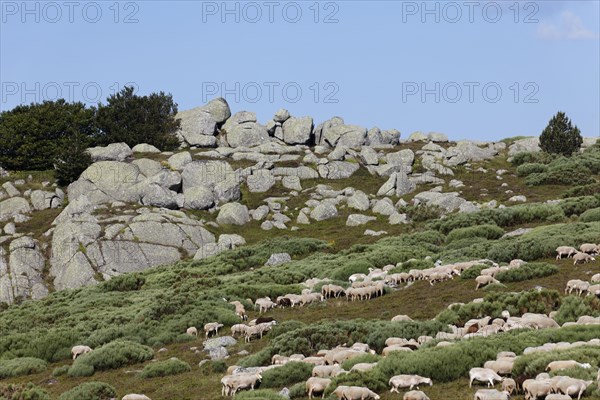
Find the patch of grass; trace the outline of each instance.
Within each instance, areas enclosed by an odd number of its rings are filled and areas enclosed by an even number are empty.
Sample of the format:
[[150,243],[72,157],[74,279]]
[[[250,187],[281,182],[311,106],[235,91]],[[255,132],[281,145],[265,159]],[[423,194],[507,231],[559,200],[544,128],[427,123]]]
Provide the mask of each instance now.
[[189,364],[176,358],[172,358],[164,361],[160,361],[146,365],[142,371],[140,375],[143,378],[152,378],[168,376],[175,375],[182,373],[191,371],[191,368]]

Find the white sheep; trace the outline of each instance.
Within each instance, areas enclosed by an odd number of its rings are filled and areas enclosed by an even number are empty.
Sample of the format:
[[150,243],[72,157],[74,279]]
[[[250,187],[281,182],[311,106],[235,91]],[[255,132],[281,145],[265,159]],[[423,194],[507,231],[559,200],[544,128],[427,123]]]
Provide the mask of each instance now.
[[94,350],[91,347],[83,345],[77,345],[72,348],[71,351],[72,357],[74,361],[79,355],[80,355],[88,353]]
[[589,243],[585,243],[580,246],[580,251],[584,253],[593,254],[598,254],[599,252],[598,245]]
[[496,372],[490,369],[486,368],[472,368],[469,372],[470,383],[469,386],[471,387],[474,380],[482,382],[487,382],[489,387],[494,386],[494,381],[502,382],[503,378],[499,376]]
[[595,261],[595,258],[590,255],[586,253],[579,252],[573,256],[574,261],[573,265],[580,263],[584,263],[591,262]]
[[510,400],[510,395],[508,392],[504,391],[501,392],[495,389],[481,389],[476,392],[474,396],[474,400]]
[[204,329],[206,338],[208,338],[212,332],[215,335],[219,334],[218,333],[218,329],[224,326],[224,325],[217,322],[211,322],[213,323],[208,323],[204,325]]
[[481,287],[486,286],[490,284],[499,284],[500,282],[491,276],[487,275],[480,275],[482,276],[478,276],[475,280],[477,283],[475,290],[477,290]]
[[557,260],[561,259],[563,255],[567,255],[567,258],[570,258],[579,251],[573,247],[569,246],[561,246],[556,249],[557,254],[556,258]]
[[196,327],[190,327],[186,329],[186,334],[192,336],[198,336],[198,331]]
[[563,369],[580,367],[581,368],[588,369],[592,366],[588,363],[580,363],[574,360],[561,360],[559,361],[554,361],[549,363],[546,368],[546,371],[549,372],[555,371]]
[[120,400],[151,400],[150,398],[142,394],[128,394],[121,398],[123,399]]

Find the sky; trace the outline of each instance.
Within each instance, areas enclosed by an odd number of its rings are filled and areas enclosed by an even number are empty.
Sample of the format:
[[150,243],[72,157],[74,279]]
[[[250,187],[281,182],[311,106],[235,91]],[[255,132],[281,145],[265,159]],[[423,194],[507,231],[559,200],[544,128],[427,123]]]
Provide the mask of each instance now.
[[266,123],[279,108],[287,108],[293,116],[312,116],[317,124],[336,115],[344,118],[346,123],[383,129],[398,129],[404,138],[414,131],[447,133],[451,139],[495,140],[518,135],[539,135],[555,112],[564,110],[585,136],[600,137],[600,1],[312,1],[26,1],[0,1],[0,110],[9,110],[18,105],[60,98],[94,104],[130,84],[141,94],[163,91],[171,94],[181,110],[197,107],[218,96],[225,97],[233,111],[255,111],[260,122]]

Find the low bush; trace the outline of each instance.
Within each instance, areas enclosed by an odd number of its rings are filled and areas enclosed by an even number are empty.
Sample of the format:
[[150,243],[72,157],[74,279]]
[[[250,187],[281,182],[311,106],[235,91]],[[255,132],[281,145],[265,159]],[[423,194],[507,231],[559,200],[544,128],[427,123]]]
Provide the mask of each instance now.
[[586,211],[580,215],[580,221],[585,222],[600,222],[600,208],[593,208],[595,209],[590,209]]
[[261,386],[265,388],[275,388],[288,387],[296,383],[306,381],[311,376],[313,365],[308,363],[300,362],[289,362],[282,366],[262,372],[262,381]]
[[557,266],[546,263],[527,263],[517,268],[502,272],[501,272],[496,275],[496,279],[502,282],[518,282],[552,275],[558,272],[560,270]]
[[593,184],[575,186],[575,187],[567,189],[563,194],[562,197],[565,198],[581,196],[590,196],[595,194],[600,193],[600,183],[591,183]]
[[377,368],[365,373],[355,372],[339,375],[331,380],[332,381],[325,393],[327,394],[333,392],[337,386],[343,385],[348,386],[357,386],[366,387],[375,392],[380,393],[387,390],[389,377],[387,377]]
[[18,384],[0,385],[0,399],[7,400],[50,400],[51,398],[49,394],[46,391],[32,383],[28,383],[24,384]]
[[17,358],[6,360],[0,360],[0,378],[17,377],[15,376],[27,375],[42,372],[47,368],[47,362],[41,359],[30,357],[24,357],[22,358]]
[[487,254],[487,258],[500,262],[508,262],[514,259],[522,259],[528,261],[532,261],[544,258],[555,257],[556,254],[555,249],[559,246],[566,246],[566,245],[578,247],[581,243],[594,242],[600,234],[600,224],[593,222],[591,223],[575,223],[540,226],[521,236],[517,237],[501,239],[492,245]]
[[100,286],[101,289],[107,292],[116,291],[131,291],[138,290],[144,285],[145,281],[145,277],[138,273],[131,273],[114,277],[107,281],[103,282]]
[[114,387],[106,383],[100,382],[92,381],[83,383],[62,394],[58,400],[109,400],[116,397],[116,391]]
[[589,297],[582,298],[578,296],[571,295],[563,298],[560,306],[554,318],[559,325],[563,324],[570,321],[577,321],[580,316],[600,316],[600,299],[593,297]]
[[373,264],[363,260],[351,262],[344,266],[338,268],[331,274],[331,279],[338,280],[347,281],[349,276],[356,273],[362,273],[367,274],[369,273],[368,269],[374,267]]
[[172,358],[168,360],[159,361],[146,365],[143,369],[140,375],[143,378],[147,378],[162,377],[166,376],[175,375],[186,372],[191,371],[191,368],[189,364],[183,361],[176,358]]
[[448,329],[445,325],[437,321],[405,321],[401,322],[379,321],[357,319],[355,320],[323,321],[288,332],[272,339],[270,345],[258,352],[245,358],[240,362],[240,366],[254,366],[270,364],[271,358],[274,354],[286,355],[297,354],[311,355],[322,349],[329,349],[344,343],[351,345],[356,342],[367,343],[373,349],[379,352],[385,347],[385,340],[390,337],[400,337],[417,339],[421,335],[435,336],[437,332],[444,331]]
[[548,164],[558,156],[552,154],[541,152],[522,152],[518,153],[512,157],[511,162],[514,166],[520,166],[527,163],[533,163]]
[[305,382],[299,382],[301,383],[294,384],[290,389],[289,395],[291,399],[305,398],[306,396],[306,386]]
[[559,205],[563,211],[566,216],[579,215],[583,214],[587,210],[596,208],[600,207],[600,193],[592,196],[584,196],[573,198],[566,199],[559,203]]
[[484,301],[480,303],[468,303],[461,306],[456,306],[449,310],[447,309],[438,314],[436,320],[446,324],[453,324],[459,326],[463,326],[469,320],[486,316],[490,316],[493,318],[500,318],[503,310],[508,310],[512,316],[519,316],[527,312],[536,313],[543,313],[547,314],[558,307],[560,303],[560,296],[558,291],[544,289],[540,291],[532,290],[515,293],[501,293],[495,292],[487,293],[484,297]]
[[[542,345],[547,342],[564,342],[587,341],[597,336],[597,327],[591,326],[576,326],[555,329],[528,331],[517,330],[486,337],[477,337],[465,341],[457,342],[450,346],[424,348],[414,352],[396,352],[378,362],[378,366],[374,369],[381,372],[386,379],[398,374],[416,374],[429,377],[435,382],[448,382],[463,378],[468,375],[469,370],[474,367],[480,367],[488,360],[494,360],[498,351],[512,351],[520,355],[526,347]],[[515,376],[519,375],[519,369],[512,369]],[[528,365],[521,357],[518,362]]]
[[381,359],[381,355],[373,354],[368,353],[363,355],[355,357],[351,359],[346,361],[342,364],[342,368],[347,371],[350,371],[353,366],[359,363],[371,363],[379,361]]
[[94,350],[94,351],[78,357],[68,371],[68,376],[91,376],[95,371],[119,368],[126,365],[147,361],[153,357],[153,352],[152,348],[133,342],[119,339]]
[[489,225],[481,225],[470,227],[462,228],[458,228],[451,231],[447,236],[447,242],[449,243],[459,239],[472,238],[476,237],[483,238],[490,240],[498,239],[504,235],[504,230],[496,225]]
[[513,368],[513,375],[518,376],[524,374],[530,376],[534,376],[539,373],[544,372],[548,364],[553,361],[564,360],[575,360],[581,363],[590,363],[596,372],[598,369],[598,361],[600,358],[600,347],[596,346],[580,346],[570,349],[551,351],[553,352],[535,352],[524,355],[518,358],[515,362]]
[[282,396],[279,395],[279,391],[272,390],[268,389],[258,389],[260,390],[246,391],[241,391],[236,393],[235,398],[239,400],[282,400]]
[[481,271],[484,269],[491,267],[489,266],[484,264],[480,264],[478,265],[474,265],[461,273],[461,279],[465,279],[470,280],[474,279],[478,276],[479,276]]
[[66,375],[70,367],[69,365],[64,365],[60,367],[57,367],[53,370],[52,375],[55,377]]
[[517,167],[516,172],[517,172],[517,176],[522,177],[528,176],[529,175],[533,173],[542,173],[547,171],[548,167],[547,165],[538,163],[525,163]]

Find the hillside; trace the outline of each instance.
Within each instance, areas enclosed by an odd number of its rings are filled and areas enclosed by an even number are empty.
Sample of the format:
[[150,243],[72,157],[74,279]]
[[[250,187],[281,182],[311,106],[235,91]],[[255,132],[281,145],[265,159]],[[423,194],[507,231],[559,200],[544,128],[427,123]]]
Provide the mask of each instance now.
[[[69,187],[55,185],[53,171],[0,171],[0,325],[0,398],[11,398],[14,384],[33,384],[28,399],[71,399],[64,392],[88,381],[110,383],[119,399],[127,393],[144,393],[152,399],[222,399],[220,380],[230,365],[266,366],[274,354],[312,356],[320,350],[357,342],[367,343],[378,355],[363,356],[363,362],[379,361],[374,371],[337,377],[335,382],[369,386],[385,399],[399,399],[403,396],[389,392],[388,378],[399,373],[416,373],[433,378],[433,385],[420,388],[433,400],[472,399],[477,388],[469,388],[468,371],[506,350],[521,355],[525,348],[551,342],[574,342],[600,338],[599,325],[573,325],[582,316],[600,317],[600,294],[564,295],[568,280],[588,280],[600,271],[599,260],[574,265],[572,257],[556,260],[556,247],[600,243],[600,146],[587,137],[581,152],[569,158],[541,153],[537,138],[510,138],[499,142],[451,141],[444,134],[415,132],[405,139],[398,131],[353,126],[336,117],[315,126],[311,117],[295,118],[282,109],[263,126],[247,111],[232,115],[226,102],[220,98],[198,109],[181,112],[180,151],[163,152],[146,144],[130,147],[121,142],[89,150],[94,163]],[[241,322],[229,300],[242,302],[251,320],[260,316],[251,303],[258,298],[300,293],[308,287],[319,293],[324,283],[349,287],[348,277],[386,267],[387,276],[477,260],[459,276],[432,284],[425,280],[386,285],[384,296],[353,302],[340,297],[293,308],[277,308],[266,313],[279,323],[261,339],[218,342],[210,353],[203,350],[203,325],[212,321],[225,324],[218,336],[230,335],[230,326]],[[458,341],[447,347],[435,347],[449,329],[486,316],[498,318],[505,309],[515,318],[527,313],[552,314],[561,328],[540,330],[518,329]],[[304,398],[305,366],[290,364],[279,374],[276,369],[264,373],[260,392],[237,393],[239,399],[272,399],[286,386],[292,398]],[[438,338],[414,351],[380,358],[387,337],[417,338],[424,335]],[[509,265],[512,260],[524,260],[525,265],[497,274],[498,283],[475,291],[477,274],[485,267]],[[575,371],[578,377],[595,380],[600,358],[599,346],[591,346],[574,355],[593,368]],[[531,356],[520,368],[530,374],[543,371],[542,360]],[[74,345],[87,345],[95,350],[73,361],[69,352]],[[594,384],[587,389],[584,399],[600,400],[600,389]],[[391,322],[395,315],[408,315],[413,321]],[[201,333],[197,338],[184,333],[194,325]],[[145,377],[154,364],[159,376]],[[188,364],[167,363],[172,356]],[[312,287],[306,281],[319,279]]]

